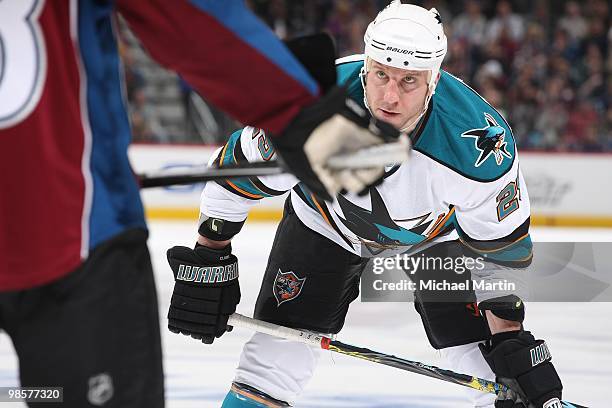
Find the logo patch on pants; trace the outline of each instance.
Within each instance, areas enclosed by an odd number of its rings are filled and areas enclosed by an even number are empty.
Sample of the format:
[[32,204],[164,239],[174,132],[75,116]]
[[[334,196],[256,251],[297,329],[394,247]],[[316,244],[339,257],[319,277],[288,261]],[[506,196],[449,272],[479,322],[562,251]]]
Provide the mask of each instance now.
[[111,376],[107,373],[103,373],[92,377],[88,381],[89,389],[87,397],[89,402],[93,405],[98,406],[102,406],[111,399],[114,393],[112,380]]
[[279,269],[273,284],[273,292],[279,306],[283,303],[294,299],[300,294],[306,278],[299,278],[293,271],[283,272]]

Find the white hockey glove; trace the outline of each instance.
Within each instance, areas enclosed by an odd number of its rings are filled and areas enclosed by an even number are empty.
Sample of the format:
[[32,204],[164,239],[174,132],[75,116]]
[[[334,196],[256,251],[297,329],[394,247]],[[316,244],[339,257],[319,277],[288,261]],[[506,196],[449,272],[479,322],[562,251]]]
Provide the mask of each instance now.
[[[409,144],[406,136],[400,137],[400,132],[390,125],[377,120],[351,101],[346,101],[346,90],[337,86],[315,104],[303,110],[287,129],[284,136],[273,141],[285,165],[316,194],[325,199],[329,200],[343,189],[357,193],[376,183],[383,176],[385,165],[405,161],[409,153]],[[384,157],[377,163],[370,163],[365,167],[358,167],[354,164],[341,168],[343,164],[333,160],[341,155],[350,157],[350,153],[357,153],[367,147],[384,144],[393,141],[403,141],[402,147],[390,157]]]
[[386,165],[393,164],[407,160],[410,148],[406,135],[401,138],[402,148],[390,155],[383,155],[382,159],[359,166],[355,164],[344,166],[336,160],[339,165],[334,166],[333,161],[340,155],[350,157],[350,153],[358,152],[366,147],[397,141],[401,133],[390,125],[374,118],[364,109],[348,98],[347,91],[344,87],[336,86],[335,51],[331,38],[323,33],[298,39],[286,43],[291,51],[317,80],[325,93],[317,102],[303,109],[283,131],[271,139],[285,166],[313,192],[324,199],[329,200],[343,189],[353,192],[359,192],[381,180]]

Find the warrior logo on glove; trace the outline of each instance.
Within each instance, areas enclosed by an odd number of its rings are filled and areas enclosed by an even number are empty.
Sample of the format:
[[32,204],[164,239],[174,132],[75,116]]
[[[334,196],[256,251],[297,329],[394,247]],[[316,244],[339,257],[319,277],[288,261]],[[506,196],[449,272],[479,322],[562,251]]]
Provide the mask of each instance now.
[[279,270],[274,281],[273,292],[279,306],[283,303],[291,300],[299,296],[306,278],[299,278],[293,271],[283,272],[279,269]]
[[216,266],[200,267],[180,264],[176,279],[188,282],[205,283],[214,283],[227,282],[232,280],[238,278],[238,266],[236,262],[225,266]]
[[558,398],[554,398],[544,403],[543,408],[563,408],[563,404],[561,402]]
[[551,354],[545,342],[531,349],[530,351],[532,367],[534,367],[539,364],[546,361],[552,359]]

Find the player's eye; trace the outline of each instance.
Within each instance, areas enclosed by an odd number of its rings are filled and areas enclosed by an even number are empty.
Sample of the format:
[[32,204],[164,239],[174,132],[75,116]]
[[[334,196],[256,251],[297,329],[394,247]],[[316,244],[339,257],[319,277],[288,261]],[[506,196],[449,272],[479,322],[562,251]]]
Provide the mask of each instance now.
[[383,71],[379,70],[377,72],[376,70],[375,76],[376,74],[377,78],[382,79],[386,78],[386,74]]
[[413,76],[405,76],[403,80],[405,83],[412,84],[415,82],[416,82],[416,78]]

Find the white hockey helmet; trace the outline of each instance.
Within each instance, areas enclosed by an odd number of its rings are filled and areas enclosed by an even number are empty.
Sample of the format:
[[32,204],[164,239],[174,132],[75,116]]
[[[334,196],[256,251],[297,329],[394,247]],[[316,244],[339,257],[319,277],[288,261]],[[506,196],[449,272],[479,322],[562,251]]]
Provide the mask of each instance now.
[[440,16],[436,9],[427,9],[398,0],[394,0],[384,9],[377,16],[369,25],[364,36],[365,48],[365,56],[382,64],[402,69],[432,71],[428,84],[430,96],[434,93],[441,65],[447,51],[447,42]]

